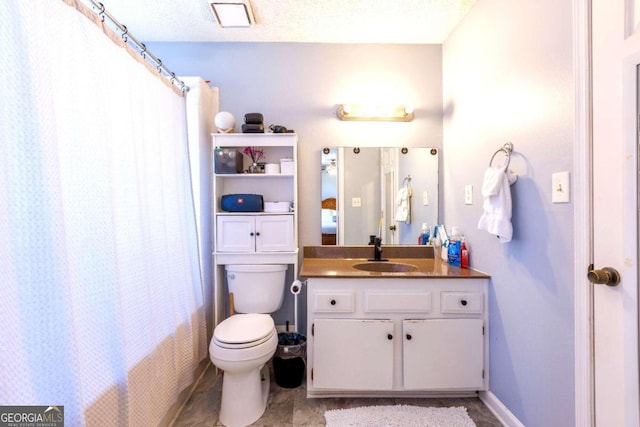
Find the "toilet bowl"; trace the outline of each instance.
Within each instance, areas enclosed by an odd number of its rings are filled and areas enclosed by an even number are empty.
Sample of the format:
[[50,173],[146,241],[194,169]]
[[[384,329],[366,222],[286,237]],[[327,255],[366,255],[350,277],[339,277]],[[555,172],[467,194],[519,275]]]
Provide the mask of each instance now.
[[214,331],[214,336],[209,347],[210,357],[214,365],[224,371],[222,391],[222,398],[219,417],[222,424],[229,427],[241,427],[249,425],[259,419],[265,411],[270,383],[268,370],[264,364],[270,360],[276,351],[278,339],[273,319],[267,314],[237,314],[228,318],[219,324]]
[[261,417],[266,407],[270,382],[269,372],[265,365],[272,357],[277,349],[278,337],[274,322],[269,313],[276,311],[280,308],[284,294],[286,265],[225,265],[229,292],[234,293],[234,303],[237,312],[216,326],[209,348],[210,359],[215,366],[223,371],[222,394],[219,419],[222,424],[228,427],[243,427],[253,423]]

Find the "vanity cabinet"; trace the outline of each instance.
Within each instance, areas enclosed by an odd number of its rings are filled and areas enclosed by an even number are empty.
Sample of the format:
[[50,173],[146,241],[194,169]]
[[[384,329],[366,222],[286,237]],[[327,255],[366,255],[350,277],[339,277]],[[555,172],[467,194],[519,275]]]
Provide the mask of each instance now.
[[[214,133],[212,137],[213,149],[213,163],[224,158],[224,166],[213,170],[213,203],[215,208],[212,214],[212,230],[214,278],[214,326],[224,319],[227,312],[225,278],[224,266],[230,264],[284,264],[289,266],[286,278],[288,284],[298,275],[297,176],[297,135],[293,133],[276,134],[270,133],[254,134],[234,133],[230,134]],[[229,212],[222,209],[221,201],[222,196],[231,194],[257,194],[263,197],[264,202],[277,202],[278,212]],[[251,159],[241,153],[248,147],[252,147],[263,152],[265,157],[259,161],[281,165],[281,160],[286,159],[287,168],[279,173],[245,173],[251,167]],[[284,205],[284,211],[280,211]]]
[[488,341],[486,300],[487,278],[309,278],[307,296],[308,311],[307,370],[307,392],[309,397],[336,396],[466,396],[488,388]]

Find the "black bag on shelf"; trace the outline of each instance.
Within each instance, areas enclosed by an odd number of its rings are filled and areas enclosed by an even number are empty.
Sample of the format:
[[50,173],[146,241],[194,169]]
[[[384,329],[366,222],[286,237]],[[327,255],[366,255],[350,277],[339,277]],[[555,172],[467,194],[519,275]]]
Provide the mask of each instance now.
[[264,133],[264,125],[262,124],[242,124],[241,129],[242,127],[242,133]]
[[263,115],[260,113],[249,113],[245,114],[245,124],[263,124]]

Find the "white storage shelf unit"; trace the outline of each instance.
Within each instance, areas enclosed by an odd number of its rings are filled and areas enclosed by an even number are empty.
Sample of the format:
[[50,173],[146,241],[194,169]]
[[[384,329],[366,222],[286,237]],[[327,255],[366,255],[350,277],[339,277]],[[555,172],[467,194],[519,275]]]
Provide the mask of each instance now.
[[[280,164],[280,159],[293,159],[293,173],[268,174],[232,173],[215,173],[214,167],[213,186],[213,199],[215,203],[215,210],[212,215],[213,227],[213,261],[215,269],[214,290],[215,307],[214,324],[218,324],[224,317],[226,296],[224,292],[224,264],[286,264],[291,266],[287,277],[297,277],[298,268],[297,173],[297,135],[292,133],[276,134],[269,133],[259,134],[217,134],[212,134],[213,146],[213,156],[223,149],[241,152],[248,146],[262,149],[266,157],[260,162]],[[291,202],[293,209],[289,212],[226,212],[221,209],[221,197],[227,194],[261,194],[265,202]],[[241,155],[243,163],[242,171],[249,169],[252,160],[247,156]]]

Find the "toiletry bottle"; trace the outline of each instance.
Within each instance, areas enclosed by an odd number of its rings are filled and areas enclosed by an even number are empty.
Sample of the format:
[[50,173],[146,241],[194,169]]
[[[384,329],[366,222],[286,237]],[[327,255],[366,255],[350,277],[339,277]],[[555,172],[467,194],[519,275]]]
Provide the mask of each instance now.
[[430,229],[427,223],[423,223],[422,226],[421,233],[418,240],[418,244],[421,245],[426,245],[429,243],[430,235]]
[[433,245],[434,255],[434,259],[442,258],[441,257],[442,245],[439,237],[437,236],[433,237],[432,235],[430,244]]
[[448,260],[448,251],[449,239],[444,225],[439,225],[437,228],[437,235],[440,240],[441,244],[441,260],[447,262]]
[[453,226],[451,229],[451,234],[449,238],[448,251],[448,261],[449,265],[460,267],[460,247],[462,234],[458,226]]
[[460,264],[461,268],[468,268],[469,264],[469,251],[464,237],[462,237],[460,243]]

